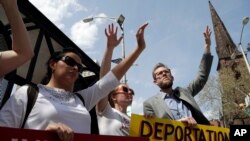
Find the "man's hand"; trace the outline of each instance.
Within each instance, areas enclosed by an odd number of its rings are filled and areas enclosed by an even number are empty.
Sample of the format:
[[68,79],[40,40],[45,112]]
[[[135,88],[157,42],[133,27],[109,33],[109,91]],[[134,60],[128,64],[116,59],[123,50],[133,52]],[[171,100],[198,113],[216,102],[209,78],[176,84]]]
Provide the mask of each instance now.
[[197,124],[196,120],[192,117],[187,117],[183,118],[176,121],[180,121],[188,124],[189,127],[193,127],[197,125]]
[[205,51],[206,53],[210,53],[211,39],[210,38],[211,34],[211,30],[207,25],[204,33],[203,33],[205,41]]
[[144,117],[150,119],[148,118],[153,118],[157,117],[153,114],[144,114]]

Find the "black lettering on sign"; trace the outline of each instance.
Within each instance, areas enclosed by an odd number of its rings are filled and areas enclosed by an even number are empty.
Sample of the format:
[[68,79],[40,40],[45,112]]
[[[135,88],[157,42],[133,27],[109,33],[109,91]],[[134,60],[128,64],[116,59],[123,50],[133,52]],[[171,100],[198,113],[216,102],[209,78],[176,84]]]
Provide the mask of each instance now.
[[181,127],[182,126],[177,126],[175,130],[175,140],[178,141],[182,141],[183,137],[183,131]]
[[185,129],[184,137],[185,141],[191,141],[192,140],[191,137],[191,132],[192,134],[191,129],[190,127],[185,127],[184,131]]
[[168,140],[168,136],[172,135],[174,131],[174,126],[171,124],[165,124],[165,131],[164,136],[164,140]]
[[[140,127],[140,136],[143,137],[150,137],[152,135],[153,131],[153,129],[150,123],[150,122],[142,120]],[[144,128],[145,128],[149,131],[146,133],[147,132],[143,132],[145,131]]]
[[162,140],[162,136],[163,130],[162,132],[163,123],[161,123],[155,122],[155,126],[154,139],[161,140]]

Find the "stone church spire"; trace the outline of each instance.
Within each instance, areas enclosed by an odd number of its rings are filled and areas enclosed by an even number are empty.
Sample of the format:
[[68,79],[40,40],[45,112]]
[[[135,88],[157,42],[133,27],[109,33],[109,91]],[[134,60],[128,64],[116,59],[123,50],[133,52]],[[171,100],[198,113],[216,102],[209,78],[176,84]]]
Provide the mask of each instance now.
[[229,127],[230,124],[245,124],[250,125],[250,115],[244,110],[239,108],[246,102],[244,101],[245,97],[250,91],[250,78],[249,74],[245,65],[243,56],[235,44],[232,40],[224,24],[217,13],[210,1],[209,0],[209,5],[213,26],[216,43],[216,50],[218,57],[218,64],[217,69],[219,76],[219,81],[221,88],[219,88],[222,92],[221,94],[222,112],[220,119],[224,124],[225,127]]
[[226,65],[226,62],[231,62],[233,53],[235,53],[235,55],[237,58],[239,54],[240,56],[240,53],[237,48],[235,44],[231,38],[224,24],[217,13],[210,1],[209,2],[209,7],[210,9],[213,26],[215,36],[216,44],[216,51],[218,56],[219,62],[217,68],[217,70],[221,69],[219,68]]

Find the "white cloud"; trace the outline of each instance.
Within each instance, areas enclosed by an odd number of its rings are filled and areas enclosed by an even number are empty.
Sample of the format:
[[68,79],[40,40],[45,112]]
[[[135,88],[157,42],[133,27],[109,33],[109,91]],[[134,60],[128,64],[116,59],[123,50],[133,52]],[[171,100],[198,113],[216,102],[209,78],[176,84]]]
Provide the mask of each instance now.
[[82,49],[91,48],[93,47],[95,42],[97,41],[98,37],[98,29],[96,24],[82,23],[84,22],[80,21],[76,23],[71,27],[71,31],[70,35],[72,40]]
[[87,9],[83,7],[79,4],[77,0],[30,0],[30,2],[34,5],[49,19],[56,25],[60,28],[64,28],[64,24],[62,23],[63,19],[69,17],[74,13],[82,10],[87,11]]
[[[81,21],[80,21],[76,23],[71,27],[70,36],[73,41],[83,50],[86,49],[93,48],[95,43],[98,39],[99,35],[98,34],[98,28],[101,24],[105,23],[104,22],[103,18],[96,18],[95,20],[89,23],[85,23]],[[98,17],[106,17],[106,15],[102,13],[101,13],[96,16]]]
[[[58,27],[62,30],[65,26],[63,22],[66,18],[70,18],[74,13],[84,10],[82,11],[87,11],[87,9],[80,5],[78,1],[79,0],[30,0],[32,4],[33,4],[50,20]],[[98,40],[98,26],[102,24],[105,21],[104,18],[96,18],[93,22],[89,23],[84,23],[81,21],[77,22],[71,27],[70,36],[71,38],[81,49],[92,48],[97,40]],[[103,13],[99,13],[101,14],[95,15],[98,17],[108,17]]]

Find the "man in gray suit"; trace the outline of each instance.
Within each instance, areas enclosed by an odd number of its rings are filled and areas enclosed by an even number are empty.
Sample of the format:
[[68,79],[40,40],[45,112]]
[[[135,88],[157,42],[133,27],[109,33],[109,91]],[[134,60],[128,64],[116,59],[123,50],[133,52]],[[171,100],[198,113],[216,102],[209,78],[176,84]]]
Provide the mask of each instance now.
[[208,125],[210,124],[206,117],[204,116],[194,98],[195,95],[199,93],[204,86],[207,81],[211,68],[213,57],[210,52],[211,39],[210,41],[211,30],[207,27],[204,33],[205,43],[205,49],[200,65],[198,74],[196,78],[186,88],[178,87],[174,89],[172,87],[174,78],[171,73],[171,71],[168,67],[161,63],[158,63],[154,68],[152,73],[155,85],[158,85],[161,90],[158,94],[151,97],[143,103],[143,108],[145,117],[151,117],[164,118],[181,121],[186,123],[190,126],[193,126],[197,124],[203,124]]

